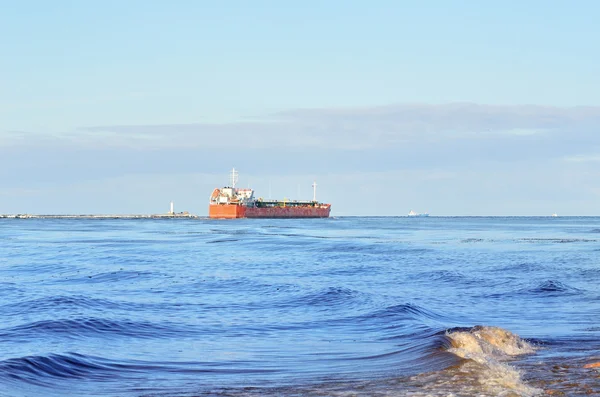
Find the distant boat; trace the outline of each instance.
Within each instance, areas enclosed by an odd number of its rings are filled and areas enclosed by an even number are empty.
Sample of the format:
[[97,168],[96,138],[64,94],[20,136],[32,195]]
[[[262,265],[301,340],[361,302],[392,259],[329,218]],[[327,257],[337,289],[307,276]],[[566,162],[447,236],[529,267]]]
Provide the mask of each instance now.
[[554,213],[550,216],[554,217],[558,217],[557,213]]
[[410,210],[408,214],[409,217],[427,217],[430,215],[427,213],[417,213],[412,210]]

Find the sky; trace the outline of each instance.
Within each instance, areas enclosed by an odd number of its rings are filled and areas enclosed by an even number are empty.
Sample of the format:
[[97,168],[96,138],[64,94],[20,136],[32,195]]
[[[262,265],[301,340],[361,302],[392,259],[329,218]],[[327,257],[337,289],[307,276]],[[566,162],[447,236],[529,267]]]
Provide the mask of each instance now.
[[148,214],[168,212],[171,200],[177,210],[205,216],[212,188],[227,185],[230,168],[238,169],[240,185],[254,188],[258,197],[312,199],[312,182],[317,181],[317,199],[332,203],[332,216],[403,216],[411,210],[442,216],[600,215],[600,24],[600,3],[593,1],[349,1],[150,1],[65,1],[0,1],[0,214]]

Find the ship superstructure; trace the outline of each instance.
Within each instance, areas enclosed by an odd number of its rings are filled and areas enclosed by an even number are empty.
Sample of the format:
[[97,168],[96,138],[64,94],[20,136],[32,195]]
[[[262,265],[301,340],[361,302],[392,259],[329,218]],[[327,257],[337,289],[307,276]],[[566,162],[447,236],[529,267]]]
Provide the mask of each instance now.
[[230,186],[214,189],[210,197],[209,204],[209,218],[324,218],[329,217],[331,206],[330,204],[321,203],[316,200],[316,183],[313,183],[313,201],[283,200],[266,200],[254,197],[254,190],[249,188],[236,188],[238,177],[238,173],[235,168],[231,171],[230,178]]
[[427,213],[417,213],[415,212],[416,211],[410,210],[408,214],[409,217],[427,217],[430,215],[426,212]]

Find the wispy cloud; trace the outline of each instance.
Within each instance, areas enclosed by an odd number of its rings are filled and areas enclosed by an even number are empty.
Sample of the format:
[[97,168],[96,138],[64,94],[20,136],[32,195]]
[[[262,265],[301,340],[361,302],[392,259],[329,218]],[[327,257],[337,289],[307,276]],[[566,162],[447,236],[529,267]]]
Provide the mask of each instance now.
[[[499,106],[462,103],[439,105],[415,104],[360,108],[300,109],[281,112],[253,121],[222,123],[169,124],[159,125],[110,125],[82,127],[76,130],[51,137],[56,145],[72,145],[88,147],[125,147],[141,149],[189,148],[268,149],[272,148],[293,149],[327,148],[331,150],[355,150],[395,148],[423,144],[444,144],[461,141],[514,144],[527,143],[530,138],[558,141],[598,142],[595,132],[600,128],[600,107],[580,107],[568,108],[526,105],[518,106]],[[1,143],[6,144],[35,144],[35,137],[28,133],[26,141],[22,136],[4,134]]]
[[600,154],[596,154],[586,155],[580,154],[582,155],[578,155],[568,156],[563,159],[568,162],[581,163],[596,162],[600,162]]

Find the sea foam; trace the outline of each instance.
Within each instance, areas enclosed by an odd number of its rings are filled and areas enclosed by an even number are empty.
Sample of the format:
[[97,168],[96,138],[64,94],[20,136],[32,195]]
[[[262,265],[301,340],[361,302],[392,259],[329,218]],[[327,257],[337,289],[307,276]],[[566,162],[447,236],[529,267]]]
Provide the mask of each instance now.
[[523,381],[521,372],[507,363],[516,356],[535,353],[536,348],[529,343],[510,331],[498,327],[486,326],[477,326],[467,330],[454,331],[450,329],[446,334],[452,346],[447,351],[467,360],[458,370],[466,375],[471,375],[472,381],[465,383],[473,386],[480,387],[493,395],[506,396],[516,395],[521,396],[534,396],[542,394],[542,390],[529,386]]

